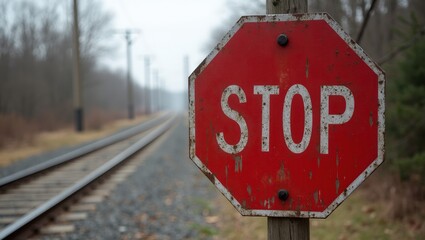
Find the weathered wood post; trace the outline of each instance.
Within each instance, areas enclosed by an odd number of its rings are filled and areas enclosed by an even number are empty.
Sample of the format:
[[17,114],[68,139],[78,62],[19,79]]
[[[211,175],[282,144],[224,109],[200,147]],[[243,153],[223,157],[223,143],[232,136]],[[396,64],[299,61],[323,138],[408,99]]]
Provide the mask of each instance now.
[[295,13],[307,13],[308,11],[308,1],[306,0],[265,0],[267,1],[266,8],[266,13],[269,14],[276,14]]
[[[295,218],[273,217],[268,217],[267,221],[268,229],[268,240],[308,240],[310,235],[309,226],[309,218]],[[266,14],[273,14],[296,13],[308,13],[308,5],[307,0],[267,0],[266,9]]]

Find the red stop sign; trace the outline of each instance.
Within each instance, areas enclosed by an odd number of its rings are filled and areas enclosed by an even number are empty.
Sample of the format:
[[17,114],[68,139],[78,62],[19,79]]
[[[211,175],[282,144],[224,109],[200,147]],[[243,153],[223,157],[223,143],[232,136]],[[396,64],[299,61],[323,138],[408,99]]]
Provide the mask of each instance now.
[[368,176],[383,162],[384,148],[384,103],[385,77],[383,72],[341,28],[328,14],[317,14],[254,16],[242,17],[232,29],[200,65],[189,78],[190,156],[195,163],[237,209],[243,215],[325,218]]

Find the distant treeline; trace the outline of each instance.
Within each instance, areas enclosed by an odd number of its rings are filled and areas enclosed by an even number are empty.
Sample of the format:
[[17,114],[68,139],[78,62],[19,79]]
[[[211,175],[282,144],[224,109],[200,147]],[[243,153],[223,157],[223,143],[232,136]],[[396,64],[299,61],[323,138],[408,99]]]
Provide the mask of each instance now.
[[[0,0],[0,118],[7,119],[18,119],[39,129],[52,129],[66,125],[70,125],[73,121],[72,22],[72,1],[34,1],[22,0],[14,1]],[[80,1],[79,14],[82,76],[84,92],[84,105],[87,125],[98,124],[100,120],[115,118],[119,116],[126,116],[127,97],[126,75],[122,72],[114,72],[99,65],[98,61],[99,57],[113,51],[113,46],[108,45],[106,39],[111,38],[112,32],[111,26],[112,16],[103,10],[100,1]],[[141,87],[135,86],[135,102],[141,102],[143,93]],[[136,106],[136,111],[141,111],[140,106]]]

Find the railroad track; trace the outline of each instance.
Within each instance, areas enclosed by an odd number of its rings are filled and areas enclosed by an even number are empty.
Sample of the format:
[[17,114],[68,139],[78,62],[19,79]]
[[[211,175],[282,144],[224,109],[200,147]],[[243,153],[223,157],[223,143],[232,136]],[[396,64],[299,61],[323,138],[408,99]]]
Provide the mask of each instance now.
[[167,131],[176,120],[176,115],[164,114],[127,130],[106,138],[45,162],[44,163],[0,179],[0,239],[13,239],[27,237],[37,233],[40,228],[60,212],[62,212],[93,188],[97,184],[106,178],[125,163],[129,158]]

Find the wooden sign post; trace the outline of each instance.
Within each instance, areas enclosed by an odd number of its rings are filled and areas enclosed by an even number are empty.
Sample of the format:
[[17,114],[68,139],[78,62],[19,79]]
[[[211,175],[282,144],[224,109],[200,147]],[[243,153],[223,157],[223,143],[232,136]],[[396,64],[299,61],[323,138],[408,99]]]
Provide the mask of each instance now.
[[[276,217],[267,217],[268,235],[268,240],[306,240],[310,239],[309,222],[309,218],[298,218]],[[266,7],[266,14],[302,13],[308,13],[308,0],[267,0]]]

